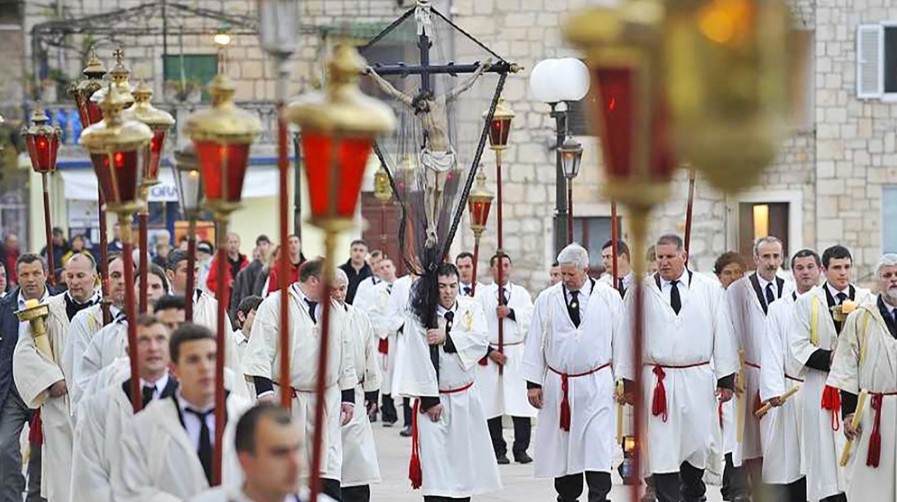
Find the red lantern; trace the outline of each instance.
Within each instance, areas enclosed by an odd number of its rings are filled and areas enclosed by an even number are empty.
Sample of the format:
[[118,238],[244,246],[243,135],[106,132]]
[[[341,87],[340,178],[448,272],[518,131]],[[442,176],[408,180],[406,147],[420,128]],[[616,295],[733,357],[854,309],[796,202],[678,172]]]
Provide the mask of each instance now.
[[478,240],[485,229],[494,196],[486,186],[486,176],[481,168],[476,177],[477,185],[470,193],[468,197],[468,210],[471,229]]
[[[504,105],[504,100],[500,98],[489,124],[489,135],[490,147],[494,150],[503,150],[507,147],[512,120],[515,116],[515,113]],[[484,113],[484,118],[488,118],[488,111]]]
[[33,168],[36,173],[46,174],[55,171],[60,138],[62,133],[61,129],[48,124],[49,119],[43,111],[38,103],[32,115],[32,126],[23,128],[22,132]]
[[302,145],[306,158],[306,169],[309,185],[318,189],[310,192],[311,222],[320,225],[344,224],[352,219],[355,213],[363,177],[375,136],[393,129],[396,117],[388,106],[361,93],[357,84],[358,77],[365,67],[365,62],[353,47],[342,45],[337,48],[329,65],[331,82],[326,93],[310,93],[288,107],[287,114],[289,120],[299,125],[302,135]]
[[87,127],[97,123],[102,119],[102,112],[98,104],[90,99],[95,92],[101,89],[103,85],[102,80],[106,73],[105,69],[95,53],[92,52],[88,65],[84,68],[83,73],[86,78],[79,83],[74,85],[69,92],[75,99],[80,119],[83,127]]
[[136,120],[149,126],[153,133],[153,137],[144,153],[144,163],[142,167],[142,185],[147,186],[158,184],[159,167],[167,134],[175,122],[171,114],[156,108],[151,104],[152,90],[142,81],[133,93],[136,104],[121,114],[125,120]]
[[231,212],[239,206],[249,158],[250,146],[262,131],[260,120],[254,115],[235,106],[233,99],[235,89],[231,80],[225,74],[218,74],[210,86],[214,107],[196,113],[188,118],[185,127],[185,132],[193,141],[202,174],[206,205],[215,211]]

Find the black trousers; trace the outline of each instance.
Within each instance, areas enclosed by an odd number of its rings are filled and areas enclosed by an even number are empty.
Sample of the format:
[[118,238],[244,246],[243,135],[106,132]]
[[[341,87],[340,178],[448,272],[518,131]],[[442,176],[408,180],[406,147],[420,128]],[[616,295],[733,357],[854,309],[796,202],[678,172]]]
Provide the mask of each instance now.
[[327,478],[321,478],[321,492],[337,501],[342,502],[343,500],[341,492],[340,482],[336,480]]
[[806,478],[802,477],[796,481],[789,484],[768,484],[766,490],[761,498],[753,499],[757,502],[807,502]]
[[583,491],[583,476],[589,489],[588,498],[588,502],[606,502],[609,493],[611,489],[611,478],[610,473],[587,471],[583,474],[576,474],[559,477],[554,479],[554,485],[558,495],[557,502],[577,502]]
[[341,491],[343,502],[370,502],[370,485],[361,485],[359,486],[343,487]]
[[470,497],[460,498],[456,498],[437,496],[424,496],[424,502],[446,502],[455,501],[468,502],[472,499]]
[[679,473],[654,473],[653,476],[657,500],[661,502],[701,502],[706,491],[706,487],[702,479],[704,470],[695,467],[685,461],[681,464]]
[[403,410],[404,426],[409,428],[412,424],[412,414],[411,399],[406,397],[407,398],[403,398]]
[[[515,438],[512,447],[512,451],[515,455],[521,453],[525,453],[528,449],[530,445],[532,423],[530,418],[526,417],[512,417]],[[488,420],[488,425],[493,447],[496,457],[507,454],[507,444],[503,437],[502,421],[502,417],[500,416]]]
[[749,476],[746,464],[739,467],[734,466],[732,453],[727,453],[725,457],[724,484],[725,488],[726,473],[728,473],[728,498],[725,500],[732,500],[736,497],[741,496],[748,496],[750,492]]
[[388,394],[382,394],[381,400],[382,402],[381,410],[382,412],[382,421],[391,423],[398,421],[397,412],[394,402],[393,398]]

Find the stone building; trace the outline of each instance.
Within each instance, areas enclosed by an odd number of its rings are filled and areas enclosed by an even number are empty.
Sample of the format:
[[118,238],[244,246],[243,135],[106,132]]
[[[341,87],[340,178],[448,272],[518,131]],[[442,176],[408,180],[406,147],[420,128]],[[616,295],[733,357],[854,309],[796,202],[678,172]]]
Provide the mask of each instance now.
[[[689,263],[699,271],[710,272],[715,256],[730,249],[749,255],[753,237],[769,232],[783,239],[790,254],[804,247],[820,249],[839,242],[853,249],[861,281],[869,282],[872,266],[882,251],[897,252],[897,109],[893,104],[897,99],[897,0],[792,0],[791,5],[803,55],[793,63],[800,69],[804,95],[794,106],[796,119],[791,138],[784,139],[781,153],[758,185],[738,195],[720,195],[698,177]],[[29,1],[24,4],[25,62],[42,62],[74,77],[83,64],[86,37],[108,54],[118,42],[126,46],[128,65],[152,84],[164,104],[176,99],[178,58],[186,57],[198,66],[217,62],[210,35],[229,23],[233,41],[227,52],[227,72],[236,80],[238,101],[258,103],[261,114],[273,102],[275,67],[260,49],[254,34],[255,0],[142,1],[138,0],[86,0],[62,3],[57,12]],[[552,217],[555,197],[554,124],[547,105],[530,99],[526,71],[508,78],[503,96],[517,114],[504,166],[505,249],[515,260],[514,280],[536,289],[547,283],[547,268],[554,253]],[[498,54],[530,70],[540,59],[578,55],[562,41],[559,28],[566,17],[592,2],[580,0],[440,0],[433,5]],[[340,32],[360,41],[368,39],[413,5],[413,0],[303,0],[300,6],[303,35],[291,63],[290,94],[299,93],[320,79],[322,59]],[[598,248],[609,236],[610,205],[600,194],[598,145],[578,116],[575,130],[585,149],[582,171],[574,184],[575,233],[593,252],[593,261],[598,261]],[[111,13],[154,3],[142,16],[120,16],[113,25],[121,29],[92,34],[86,28],[67,39],[82,52],[32,42],[33,26],[53,21],[78,22],[100,13]],[[652,238],[667,231],[683,232],[688,176],[678,172],[670,200],[652,216]],[[369,238],[380,234],[378,207],[368,192],[362,197]],[[480,270],[485,270],[495,241],[493,222],[485,233]],[[473,237],[464,223],[453,250],[472,249]],[[259,228],[258,212],[273,212],[273,203],[261,201],[262,209],[251,209],[251,233]],[[265,136],[258,155],[271,155],[273,136]],[[482,159],[487,172],[495,168],[489,152]],[[36,75],[35,69],[26,65],[25,75]],[[626,235],[626,214],[622,214],[624,239]],[[276,220],[269,218],[272,234]]]

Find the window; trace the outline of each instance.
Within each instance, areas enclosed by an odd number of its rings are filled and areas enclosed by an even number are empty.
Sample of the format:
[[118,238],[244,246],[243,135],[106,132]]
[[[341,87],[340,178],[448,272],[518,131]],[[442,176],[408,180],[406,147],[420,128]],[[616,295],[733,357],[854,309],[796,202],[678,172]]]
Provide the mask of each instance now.
[[877,24],[863,24],[858,26],[857,33],[857,96],[861,99],[878,99],[897,100],[897,23],[892,22]]
[[[601,265],[601,253],[603,244],[611,239],[611,217],[574,217],[573,226],[573,241],[579,243],[588,250],[590,262],[593,267]],[[618,239],[622,240],[622,218],[617,217],[618,233]]]
[[208,85],[218,72],[218,54],[177,54],[177,55],[163,55],[163,70],[165,90],[165,102],[172,101],[207,102],[211,99],[208,90]]
[[789,256],[789,203],[777,202],[743,202],[739,204],[738,247],[739,252],[749,263],[753,263],[753,244],[757,239],[768,235],[778,237],[783,243],[783,256]]
[[897,185],[892,185],[883,187],[882,200],[882,242],[883,252],[888,253],[897,253]]
[[0,0],[0,25],[10,25],[20,27],[23,21],[24,1],[22,0]]
[[586,136],[595,135],[590,129],[587,114],[589,108],[594,98],[593,94],[590,94],[581,100],[567,103],[568,109],[568,117],[567,121],[568,135],[575,136]]

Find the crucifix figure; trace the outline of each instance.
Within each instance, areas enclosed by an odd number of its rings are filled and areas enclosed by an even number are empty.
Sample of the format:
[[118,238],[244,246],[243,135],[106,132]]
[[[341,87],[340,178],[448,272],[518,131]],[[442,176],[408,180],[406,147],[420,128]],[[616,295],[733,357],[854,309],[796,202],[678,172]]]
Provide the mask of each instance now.
[[437,241],[437,227],[445,181],[448,172],[456,168],[456,155],[448,137],[448,128],[447,105],[464,92],[470,89],[476,81],[491,65],[491,57],[485,63],[479,64],[475,72],[466,80],[443,95],[437,96],[430,90],[422,90],[415,96],[404,94],[382,77],[371,67],[367,67],[367,72],[382,91],[411,109],[419,119],[424,133],[423,144],[419,153],[419,160],[425,171],[425,211],[427,222],[427,247],[435,246]]

